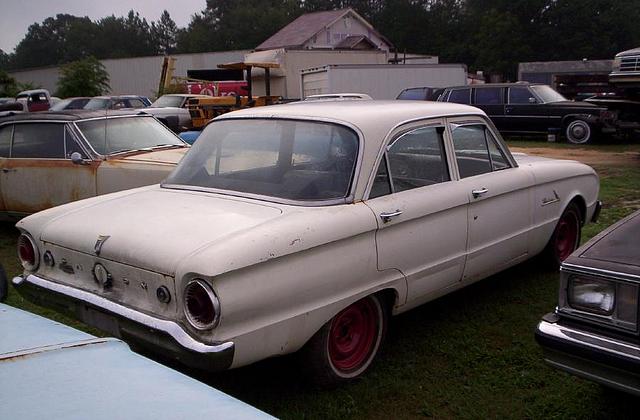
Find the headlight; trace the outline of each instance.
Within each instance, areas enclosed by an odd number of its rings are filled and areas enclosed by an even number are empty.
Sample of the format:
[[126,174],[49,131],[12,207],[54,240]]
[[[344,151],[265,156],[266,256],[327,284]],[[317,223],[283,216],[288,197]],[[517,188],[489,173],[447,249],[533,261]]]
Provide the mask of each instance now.
[[209,285],[203,279],[195,279],[188,282],[184,290],[184,312],[189,323],[195,328],[199,330],[206,330],[214,328],[218,323],[220,315],[220,304],[217,297]]
[[638,311],[638,285],[621,281],[583,275],[571,275],[568,280],[567,289],[567,303],[569,308],[577,312],[571,312],[578,317],[578,312],[587,315],[595,315],[599,321],[615,325],[627,329],[636,330]]
[[612,66],[612,71],[620,71],[621,67],[621,63],[622,61],[621,57],[617,57],[615,58],[614,58]]
[[590,279],[578,277],[572,277],[570,280],[568,294],[569,303],[573,308],[604,315],[609,315],[613,313],[615,298],[615,284],[611,282],[597,279]]

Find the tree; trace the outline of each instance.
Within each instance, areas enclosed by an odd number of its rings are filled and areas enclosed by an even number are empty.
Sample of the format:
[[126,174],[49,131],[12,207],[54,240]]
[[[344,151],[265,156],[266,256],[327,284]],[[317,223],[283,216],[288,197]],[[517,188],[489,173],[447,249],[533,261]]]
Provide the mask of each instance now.
[[164,10],[158,22],[153,22],[151,26],[151,32],[153,40],[160,53],[165,54],[170,54],[174,52],[177,44],[176,45],[177,40],[178,30],[177,26],[170,16],[167,10]]
[[110,90],[108,73],[102,63],[92,56],[87,58],[64,65],[60,71],[60,77],[57,84],[58,88],[56,94],[61,97],[84,96],[98,96],[104,94]]

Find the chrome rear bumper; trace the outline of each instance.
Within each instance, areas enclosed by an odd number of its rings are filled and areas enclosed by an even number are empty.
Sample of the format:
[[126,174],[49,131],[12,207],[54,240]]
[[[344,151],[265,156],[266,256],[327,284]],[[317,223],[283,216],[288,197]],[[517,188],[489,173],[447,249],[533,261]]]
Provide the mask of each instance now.
[[552,366],[570,373],[635,395],[640,396],[640,344],[616,339],[580,329],[559,324],[557,315],[548,313],[538,325],[535,333],[536,341],[542,346],[546,362]]
[[124,306],[97,295],[58,283],[33,275],[14,277],[12,283],[22,295],[37,304],[67,313],[87,324],[145,348],[154,353],[180,360],[184,364],[201,369],[210,370],[221,370],[229,368],[233,360],[234,342],[225,342],[213,344],[205,344],[192,337],[176,322],[158,318]]

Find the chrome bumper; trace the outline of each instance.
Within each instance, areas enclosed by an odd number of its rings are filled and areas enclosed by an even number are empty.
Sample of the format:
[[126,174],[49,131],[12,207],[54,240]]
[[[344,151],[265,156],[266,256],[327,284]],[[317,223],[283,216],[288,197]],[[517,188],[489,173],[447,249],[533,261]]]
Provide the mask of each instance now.
[[536,341],[543,347],[545,361],[554,367],[570,373],[634,395],[640,396],[640,345],[604,336],[598,334],[559,324],[557,315],[548,313],[538,325],[535,333]]
[[61,309],[89,325],[105,331],[127,341],[141,346],[157,354],[174,358],[189,366],[207,370],[220,370],[227,369],[233,360],[234,342],[224,342],[210,345],[200,342],[187,333],[180,325],[172,321],[158,318],[124,306],[94,294],[44,279],[35,275],[13,277],[12,283],[22,295],[39,305],[56,309]]

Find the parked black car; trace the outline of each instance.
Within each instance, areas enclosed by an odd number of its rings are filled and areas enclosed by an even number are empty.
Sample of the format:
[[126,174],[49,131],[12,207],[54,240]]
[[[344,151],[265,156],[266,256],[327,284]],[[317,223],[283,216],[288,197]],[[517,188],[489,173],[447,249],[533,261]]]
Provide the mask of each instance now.
[[561,268],[559,302],[555,312],[545,315],[536,330],[536,339],[543,348],[545,360],[552,366],[576,375],[640,396],[640,332],[638,326],[640,279],[640,210],[610,227],[578,249],[562,263]]
[[599,133],[615,133],[615,114],[602,107],[590,103],[569,101],[548,85],[518,82],[514,83],[474,85],[447,88],[438,96],[438,101],[470,104],[484,110],[500,131],[506,134],[563,134],[569,143],[580,144],[588,143]]

